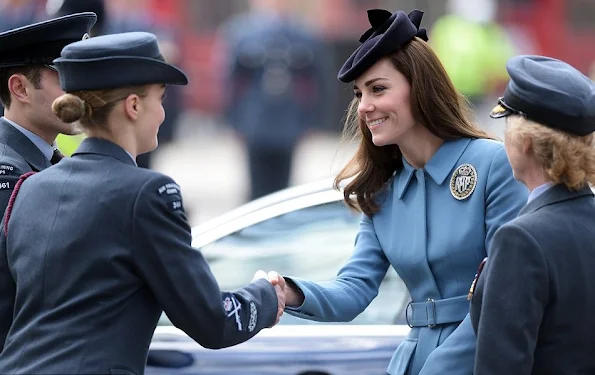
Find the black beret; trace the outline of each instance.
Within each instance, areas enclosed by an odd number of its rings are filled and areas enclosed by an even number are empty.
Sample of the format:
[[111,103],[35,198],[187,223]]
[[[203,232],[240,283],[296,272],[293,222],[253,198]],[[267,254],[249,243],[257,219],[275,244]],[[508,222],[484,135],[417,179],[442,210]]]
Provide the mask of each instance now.
[[372,27],[363,34],[359,40],[361,44],[346,61],[340,70],[338,77],[339,80],[346,83],[354,80],[381,59],[391,54],[399,49],[405,44],[417,36],[425,41],[428,41],[426,30],[420,27],[423,12],[419,10],[415,10],[407,15],[403,12],[399,11],[393,14],[386,10],[378,9],[368,10],[368,18]]
[[44,64],[51,64],[54,59],[60,56],[61,49],[66,45],[89,37],[89,32],[95,23],[97,18],[95,14],[91,12],[74,14],[45,21],[10,30],[0,34],[0,67],[11,67]]
[[514,114],[520,115],[540,124],[576,135],[581,136],[587,135],[595,131],[595,83],[569,64],[553,58],[533,55],[523,55],[514,57],[508,61],[506,66],[510,79],[503,97],[499,99],[499,103],[489,115],[493,118],[499,118]]
[[167,84],[186,85],[188,81],[185,73],[178,68],[165,62],[160,52],[156,36],[146,32],[129,32],[95,37],[68,45],[62,51],[61,56],[53,61],[59,72],[61,88],[66,92],[99,90],[148,84]]

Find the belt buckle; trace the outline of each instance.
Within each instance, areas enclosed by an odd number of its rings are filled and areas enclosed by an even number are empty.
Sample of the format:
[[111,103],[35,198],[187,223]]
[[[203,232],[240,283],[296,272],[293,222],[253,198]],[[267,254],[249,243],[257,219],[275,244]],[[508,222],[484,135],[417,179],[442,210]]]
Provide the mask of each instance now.
[[[426,312],[428,324],[428,328],[432,328],[436,326],[436,311],[435,300],[431,298],[428,298],[426,302]],[[430,314],[428,311],[428,302],[431,303],[432,307],[431,306],[432,312],[432,316],[433,320],[431,320],[435,323],[429,323],[430,321]]]
[[414,301],[409,301],[409,302],[406,307],[405,313],[405,317],[407,325],[411,328],[415,328],[411,324],[409,320],[408,312],[413,302]]

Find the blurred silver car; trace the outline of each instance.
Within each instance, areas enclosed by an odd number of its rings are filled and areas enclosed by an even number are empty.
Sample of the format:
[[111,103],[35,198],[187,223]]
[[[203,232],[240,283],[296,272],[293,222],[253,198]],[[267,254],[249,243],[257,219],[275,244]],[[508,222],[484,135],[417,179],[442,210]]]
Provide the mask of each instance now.
[[[323,323],[304,320],[285,314],[277,326],[263,331],[247,342],[227,349],[211,350],[202,348],[181,331],[173,327],[165,315],[161,319],[152,342],[146,374],[297,374],[301,375],[348,374],[384,374],[393,352],[409,331],[409,326],[400,324],[410,297],[403,283],[391,267],[380,288],[379,295],[362,314],[349,323]],[[315,281],[331,280],[352,253],[354,240],[359,227],[360,215],[350,211],[344,204],[342,192],[332,190],[332,181],[323,181],[290,188],[246,204],[193,229],[193,246],[202,251],[218,281],[222,290],[234,290],[250,281],[256,270],[274,270],[283,275],[300,277]]]

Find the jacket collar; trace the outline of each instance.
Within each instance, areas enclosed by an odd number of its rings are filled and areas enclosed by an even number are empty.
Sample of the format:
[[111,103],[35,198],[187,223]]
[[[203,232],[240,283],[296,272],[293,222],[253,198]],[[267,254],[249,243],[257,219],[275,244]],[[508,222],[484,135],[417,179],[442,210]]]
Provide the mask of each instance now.
[[[437,185],[441,185],[451,172],[471,141],[468,137],[451,141],[445,141],[431,158],[425,166],[424,169]],[[403,158],[403,168],[398,174],[397,185],[397,195],[399,199],[402,199],[416,170]]]
[[586,186],[580,190],[576,191],[572,191],[562,184],[558,184],[549,189],[531,201],[520,210],[519,216],[526,214],[532,213],[545,206],[577,198],[583,196],[593,196],[594,194],[590,187]]
[[108,140],[100,138],[86,138],[73,154],[73,156],[87,154],[94,154],[108,156],[116,159],[126,164],[136,166],[135,162],[127,152],[123,148]]
[[24,158],[25,160],[34,170],[39,171],[43,170],[51,166],[50,162],[34,143],[21,132],[4,119],[0,119],[0,142],[11,148]]

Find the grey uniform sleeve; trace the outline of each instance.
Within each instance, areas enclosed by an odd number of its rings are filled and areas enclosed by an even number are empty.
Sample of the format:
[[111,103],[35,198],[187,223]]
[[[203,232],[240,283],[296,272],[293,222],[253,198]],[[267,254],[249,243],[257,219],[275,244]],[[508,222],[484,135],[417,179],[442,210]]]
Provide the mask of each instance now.
[[191,247],[191,231],[188,225],[184,211],[179,187],[171,178],[159,176],[146,183],[137,197],[133,212],[134,261],[140,274],[147,282],[161,306],[174,325],[184,331],[202,346],[214,349],[231,346],[245,341],[252,337],[262,329],[273,325],[276,319],[278,304],[274,288],[268,281],[260,279],[232,293],[220,291],[219,286],[201,252]]
[[[4,234],[4,220],[2,220],[0,227],[0,352],[2,351],[8,331],[12,323],[16,290],[16,285],[9,268],[6,250],[6,238]],[[21,171],[12,164],[6,163],[0,161],[0,209],[2,213],[0,217],[3,217],[13,190],[16,183],[21,175]]]
[[474,375],[498,374],[531,374],[533,363],[533,355],[537,342],[538,334],[548,300],[548,285],[549,281],[546,262],[538,243],[532,235],[519,226],[511,223],[500,228],[495,234],[490,255],[481,276],[484,282],[481,294],[482,301],[477,330],[477,345]]
[[8,266],[6,247],[6,239],[3,228],[4,224],[4,220],[2,220],[2,229],[0,229],[0,352],[3,350],[4,344],[13,319],[13,315],[16,290],[16,286],[13,278]]

